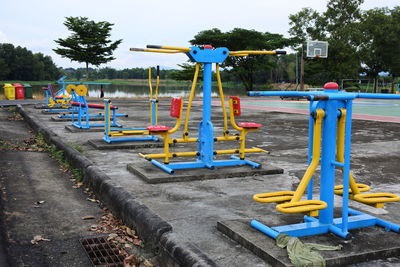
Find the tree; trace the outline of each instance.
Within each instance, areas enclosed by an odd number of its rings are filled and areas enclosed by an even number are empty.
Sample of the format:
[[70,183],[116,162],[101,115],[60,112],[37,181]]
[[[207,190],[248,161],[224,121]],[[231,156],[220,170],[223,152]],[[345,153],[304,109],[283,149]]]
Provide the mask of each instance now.
[[55,52],[63,57],[69,58],[71,61],[84,62],[86,65],[87,78],[89,78],[89,64],[96,66],[106,63],[115,59],[112,55],[113,52],[122,41],[122,39],[112,42],[109,38],[111,29],[114,24],[104,21],[97,22],[90,20],[86,17],[66,17],[64,24],[72,33],[70,36],[64,39],[60,38],[54,41],[62,48],[53,49]]
[[[177,80],[188,81],[193,79],[195,70],[195,65],[186,63],[182,63],[184,64],[179,64],[177,65],[183,69],[181,70],[176,70],[171,72],[169,76],[171,78],[175,80]],[[201,79],[203,75],[202,74],[202,67],[200,67],[198,78]]]
[[[259,31],[236,28],[229,32],[224,33],[215,27],[214,29],[202,31],[195,35],[193,40],[189,41],[193,45],[199,45],[210,44],[215,47],[227,47],[230,51],[241,50],[271,50],[280,49],[289,46],[293,43],[293,39],[288,39],[279,34],[275,34],[267,32],[263,33]],[[270,69],[276,66],[277,58],[266,55],[251,55],[246,57],[228,57],[221,66],[227,71],[231,72],[240,79],[247,91],[253,90],[254,78],[257,71],[262,70]]]
[[[359,76],[361,66],[359,56],[357,50],[360,43],[362,34],[359,29],[361,14],[360,6],[364,0],[330,0],[327,5],[327,10],[321,14],[309,8],[304,9],[296,14],[289,16],[291,26],[289,33],[300,41],[300,45],[309,39],[328,41],[329,45],[329,54],[327,59],[310,60],[310,65],[317,65],[317,67],[312,66],[305,69],[306,77],[318,76],[337,81],[344,78],[354,78]],[[310,70],[316,71],[310,74]],[[322,83],[326,81],[319,81]]]
[[374,87],[373,91],[377,92],[377,83],[380,72],[389,70],[386,62],[391,60],[387,58],[388,54],[385,52],[390,44],[391,40],[390,39],[389,29],[392,23],[388,8],[377,8],[364,12],[360,25],[360,29],[362,33],[361,40],[359,47],[359,53],[363,69],[369,78],[373,79],[374,83]]
[[387,46],[386,47],[384,52],[383,52],[386,64],[389,71],[392,77],[392,91],[393,91],[395,79],[396,77],[400,77],[400,18],[400,5],[390,11],[390,19],[391,21],[388,28],[385,29],[387,39],[388,43],[383,46]]
[[5,44],[0,44],[0,80],[51,80],[56,79],[59,75],[59,70],[53,62],[51,58],[40,53],[33,53],[25,48],[19,46],[15,47],[11,44],[3,43]]

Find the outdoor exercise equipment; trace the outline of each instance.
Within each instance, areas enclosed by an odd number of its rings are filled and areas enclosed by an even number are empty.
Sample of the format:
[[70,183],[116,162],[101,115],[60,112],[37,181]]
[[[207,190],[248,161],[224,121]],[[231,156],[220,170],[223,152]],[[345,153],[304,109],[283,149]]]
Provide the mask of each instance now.
[[[273,227],[269,227],[255,220],[250,221],[251,226],[271,237],[275,238],[282,233],[297,237],[314,235],[326,233],[332,233],[347,239],[351,237],[349,230],[363,227],[380,226],[392,231],[400,232],[400,225],[395,224],[363,213],[348,207],[348,198],[376,207],[383,207],[384,203],[389,202],[400,201],[400,197],[390,193],[373,193],[367,194],[361,193],[370,190],[368,186],[356,183],[350,169],[351,122],[352,118],[352,103],[355,98],[386,99],[400,99],[400,95],[356,93],[339,92],[337,83],[326,83],[323,91],[308,92],[300,91],[250,92],[249,96],[303,96],[308,98],[310,104],[308,168],[295,191],[283,191],[253,195],[255,201],[266,203],[276,202],[278,211],[284,213],[304,213],[304,223]],[[320,184],[320,199],[313,199],[312,193],[314,172],[319,164],[321,165]],[[342,218],[334,218],[334,193],[342,194]],[[335,168],[340,168],[343,173],[343,186],[335,186]],[[307,187],[307,200],[300,200]]]
[[[76,99],[76,101],[71,101],[70,103],[72,107],[71,112],[71,125],[77,128],[84,129],[89,129],[92,127],[105,127],[105,124],[94,124],[90,122],[90,109],[94,109],[103,110],[105,109],[105,105],[96,104],[88,103],[85,97],[87,94],[87,87],[82,84],[77,86],[71,84],[71,92],[73,96],[73,99]],[[110,127],[121,127],[121,125],[117,123],[117,117],[127,117],[127,114],[117,114],[118,107],[114,106],[110,106],[109,108],[113,114],[109,114],[106,116],[111,116],[111,120]],[[99,115],[105,117],[105,115]]]
[[[70,101],[75,102],[77,101],[72,92],[77,86],[82,85],[98,85],[102,86],[105,85],[109,85],[112,83],[102,83],[80,82],[66,82],[65,80],[68,76],[63,76],[56,82],[62,86],[58,91],[54,92],[52,84],[48,84],[48,86],[41,88],[45,91],[46,97],[46,106],[50,107],[44,112],[67,112],[73,110],[70,105]],[[68,115],[63,114],[58,116],[61,118],[71,118],[72,115]],[[96,117],[96,115],[92,115],[92,117]]]
[[[228,56],[245,56],[259,54],[284,54],[287,52],[281,51],[254,51],[250,50],[238,51],[229,51],[226,47],[214,48],[210,45],[206,45],[202,48],[194,46],[189,48],[165,46],[148,45],[146,49],[136,48],[130,48],[131,51],[166,53],[185,53],[192,62],[196,62],[196,67],[185,120],[185,124],[182,139],[172,139],[168,138],[164,139],[164,153],[160,154],[151,154],[145,155],[141,154],[141,156],[151,161],[154,165],[171,174],[180,169],[203,168],[208,168],[213,169],[219,166],[228,166],[249,165],[255,168],[260,168],[260,164],[234,156],[227,160],[215,160],[214,157],[219,154],[232,154],[239,153],[239,149],[223,150],[214,150],[214,141],[238,140],[246,135],[244,134],[238,137],[234,136],[229,136],[225,127],[226,123],[226,112],[224,115],[224,137],[214,137],[214,128],[211,119],[211,92],[212,64],[215,63],[217,68],[217,74],[219,77],[219,64],[223,62]],[[194,95],[200,64],[203,64],[204,69],[203,74],[203,93],[202,120],[198,128],[198,138],[189,138],[187,123],[191,104]],[[198,151],[190,152],[169,153],[166,148],[170,142],[179,143],[198,142]],[[169,158],[177,156],[197,156],[197,161],[193,162],[189,162],[169,163]],[[246,149],[239,155],[244,157],[244,152],[266,152],[263,150],[251,151]],[[250,126],[244,124],[240,128],[251,128],[255,130],[255,125]],[[164,158],[164,163],[161,163],[153,158]],[[225,111],[223,98],[220,95],[224,112]],[[220,76],[217,83],[220,85]],[[155,134],[158,132],[150,131]],[[221,92],[222,86],[219,86]]]
[[[149,135],[149,131],[145,128],[129,128],[111,129],[110,116],[111,100],[104,99],[105,107],[104,111],[105,117],[105,128],[103,140],[108,143],[116,142],[131,141],[158,141],[157,137],[153,135]],[[152,79],[152,70],[149,66],[148,73],[149,94],[150,114],[150,125],[158,125],[158,92],[160,80],[159,71],[159,66],[157,66],[156,85],[154,93],[153,94]],[[131,136],[133,135],[146,135],[143,137],[117,138],[123,136]]]

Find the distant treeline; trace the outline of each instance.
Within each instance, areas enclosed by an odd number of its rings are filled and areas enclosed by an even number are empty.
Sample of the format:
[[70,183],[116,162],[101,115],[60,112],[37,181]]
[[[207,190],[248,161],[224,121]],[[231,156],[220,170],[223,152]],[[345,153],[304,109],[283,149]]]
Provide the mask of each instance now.
[[[25,48],[5,43],[0,45],[0,80],[4,81],[9,80],[41,81],[48,80],[57,80],[63,75],[67,75],[69,79],[79,80],[86,79],[86,68],[58,68],[54,63],[51,57],[39,53],[35,53]],[[262,84],[275,83],[284,81],[294,83],[295,79],[295,55],[291,54],[280,57],[277,61],[276,68],[265,70],[258,70],[254,76],[254,84]],[[119,70],[109,67],[95,69],[90,67],[89,72],[90,79],[148,79],[148,68],[127,68]],[[193,70],[189,69],[184,70],[164,69],[160,69],[160,79],[185,80],[191,80],[194,72],[194,67]],[[227,82],[240,83],[241,81],[231,71],[222,69],[221,73],[222,81]],[[154,66],[151,71],[154,79],[156,76],[156,70]]]
[[12,44],[4,43],[0,45],[0,80],[28,80],[32,81],[39,80],[54,80],[60,77],[61,73],[50,56],[46,56],[41,53],[33,53],[25,48],[18,46],[16,47]]
[[[267,70],[260,70],[255,74],[254,83],[258,84],[275,83],[285,81],[294,83],[296,78],[295,73],[296,63],[295,54],[288,54],[290,55],[281,56],[278,61],[276,68]],[[96,69],[89,68],[89,73],[90,79],[148,79],[148,68],[127,68],[120,70],[108,67]],[[189,72],[183,79],[180,73],[186,70],[166,69],[160,69],[160,79],[183,80],[191,80],[194,73],[194,67],[192,72],[190,69]],[[85,79],[86,73],[86,68],[66,68],[61,70],[70,79],[74,79],[78,80]],[[240,83],[241,81],[231,71],[225,70],[221,70],[221,77],[224,82],[229,82]],[[152,69],[152,77],[156,78],[156,70],[154,66]]]

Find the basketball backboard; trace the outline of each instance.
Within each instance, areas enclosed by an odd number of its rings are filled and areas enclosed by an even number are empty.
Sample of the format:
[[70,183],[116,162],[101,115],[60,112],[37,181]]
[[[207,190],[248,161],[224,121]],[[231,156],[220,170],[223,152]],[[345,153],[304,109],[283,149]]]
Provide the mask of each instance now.
[[307,40],[307,51],[306,56],[310,58],[317,58],[315,57],[322,58],[327,58],[328,54],[328,42],[324,41],[312,40]]

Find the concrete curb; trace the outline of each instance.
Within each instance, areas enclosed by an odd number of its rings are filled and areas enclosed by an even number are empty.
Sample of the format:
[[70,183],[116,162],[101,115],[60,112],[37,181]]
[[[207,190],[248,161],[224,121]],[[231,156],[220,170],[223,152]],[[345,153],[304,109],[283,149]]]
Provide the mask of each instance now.
[[192,243],[181,241],[173,231],[172,226],[152,211],[123,188],[117,185],[100,169],[96,166],[88,159],[76,150],[65,144],[59,136],[49,129],[34,115],[27,112],[21,105],[17,105],[17,110],[31,127],[36,132],[42,134],[47,142],[54,144],[56,148],[63,151],[65,157],[74,168],[78,168],[82,170],[85,184],[89,186],[110,209],[115,215],[122,219],[125,224],[135,227],[141,238],[153,249],[159,248],[162,260],[169,266],[217,266],[215,262],[211,259]]

